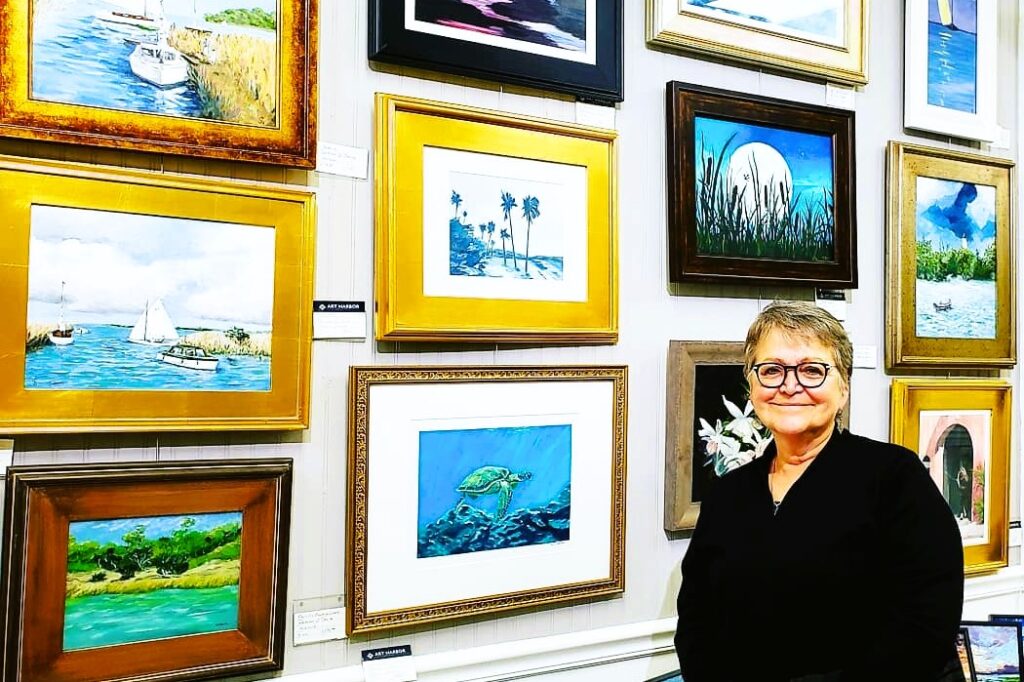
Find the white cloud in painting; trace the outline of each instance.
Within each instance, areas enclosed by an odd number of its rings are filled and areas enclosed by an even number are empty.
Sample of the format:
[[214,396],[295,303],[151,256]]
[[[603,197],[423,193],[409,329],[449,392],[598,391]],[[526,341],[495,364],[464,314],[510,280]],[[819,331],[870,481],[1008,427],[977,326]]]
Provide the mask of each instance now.
[[269,329],[273,305],[274,229],[232,224],[48,206],[32,206],[29,270],[30,321],[51,319],[60,296],[61,282],[65,282],[66,309],[82,320],[130,323],[145,307],[147,301],[161,298],[175,325],[221,328],[234,325]]

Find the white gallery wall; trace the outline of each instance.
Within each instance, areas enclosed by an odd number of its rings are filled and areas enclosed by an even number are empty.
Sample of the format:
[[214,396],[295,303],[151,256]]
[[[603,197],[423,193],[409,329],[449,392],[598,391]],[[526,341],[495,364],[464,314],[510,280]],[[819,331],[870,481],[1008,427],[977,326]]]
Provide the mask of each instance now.
[[[668,285],[664,83],[675,80],[815,104],[825,104],[825,85],[647,49],[643,0],[625,0],[625,102],[615,109],[582,106],[551,95],[408,70],[374,71],[367,62],[367,1],[321,0],[319,141],[373,149],[373,93],[386,92],[615,128],[619,135],[620,342],[613,346],[580,347],[413,344],[379,344],[370,339],[360,342],[314,341],[310,425],[306,432],[279,434],[220,433],[35,436],[15,439],[15,464],[240,458],[288,456],[295,461],[288,599],[289,622],[284,675],[297,680],[361,680],[360,650],[372,647],[411,643],[423,680],[641,680],[676,667],[670,647],[680,561],[687,547],[687,536],[669,537],[663,529],[666,359],[669,340],[739,341],[762,304],[776,297],[810,298],[810,289]],[[572,363],[629,365],[626,589],[622,597],[471,619],[368,638],[292,647],[291,613],[340,605],[345,591],[348,368],[353,365],[442,364],[474,365]],[[906,134],[903,129],[903,2],[875,0],[870,10],[869,85],[855,93],[859,288],[850,296],[846,322],[855,346],[876,349],[876,367],[855,369],[852,385],[852,431],[878,439],[888,439],[889,376],[883,371],[884,327],[885,146],[891,138],[963,150],[973,149],[942,137]],[[373,301],[373,152],[369,180],[246,165],[6,140],[0,142],[1,153],[311,186],[319,193],[315,298]],[[1015,0],[997,0],[999,7],[999,125],[1010,129],[1010,148],[981,151],[1017,158],[1019,9]],[[966,616],[1022,610],[1019,530],[1011,532],[1011,567],[997,576],[969,580]],[[1019,407],[1015,406],[1010,519],[1020,520]],[[1019,385],[1017,370],[1001,374]]]

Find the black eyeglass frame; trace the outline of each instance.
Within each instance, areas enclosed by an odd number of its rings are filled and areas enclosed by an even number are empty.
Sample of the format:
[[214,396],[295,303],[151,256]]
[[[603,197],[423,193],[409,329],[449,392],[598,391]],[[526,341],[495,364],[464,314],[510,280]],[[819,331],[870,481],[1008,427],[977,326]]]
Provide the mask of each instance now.
[[[795,364],[797,365],[786,365],[776,362],[763,362],[752,365],[750,371],[753,372],[759,384],[765,388],[779,388],[784,385],[789,372],[792,371],[796,381],[805,389],[812,389],[821,387],[826,381],[833,366],[828,363],[817,361],[811,361]],[[799,368],[808,365],[824,367],[824,372],[821,380],[818,384],[809,385],[803,382],[800,377]],[[771,385],[766,384],[760,375],[759,371],[760,367],[769,365],[779,367],[784,371],[779,383]]]

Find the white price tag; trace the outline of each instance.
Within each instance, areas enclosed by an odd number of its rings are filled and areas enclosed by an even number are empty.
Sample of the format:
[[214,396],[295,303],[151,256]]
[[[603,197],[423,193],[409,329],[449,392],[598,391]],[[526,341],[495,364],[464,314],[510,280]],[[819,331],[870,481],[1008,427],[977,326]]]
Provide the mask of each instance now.
[[826,105],[833,107],[851,110],[855,108],[855,91],[851,88],[835,85],[827,82],[826,87]]
[[14,447],[14,439],[0,439],[0,477],[4,476],[8,467],[12,465],[13,461]]
[[418,679],[409,645],[397,646],[369,650],[361,652],[363,670],[365,682],[412,682]]
[[337,175],[350,177],[358,179],[366,179],[368,175],[368,163],[369,153],[368,149],[351,147],[327,142],[320,142],[317,157],[317,171]]
[[853,350],[853,367],[858,368],[877,368],[878,347],[874,345],[854,345]]
[[294,614],[293,635],[293,645],[297,646],[319,642],[345,639],[345,612],[343,608],[333,608]]
[[367,323],[365,302],[359,301],[322,301],[318,300],[314,302],[313,317],[313,340],[338,339],[362,340],[366,338],[366,329]]
[[576,102],[576,122],[582,125],[599,128],[610,129],[614,129],[615,125],[615,115],[616,111],[614,107],[597,105],[581,102]]

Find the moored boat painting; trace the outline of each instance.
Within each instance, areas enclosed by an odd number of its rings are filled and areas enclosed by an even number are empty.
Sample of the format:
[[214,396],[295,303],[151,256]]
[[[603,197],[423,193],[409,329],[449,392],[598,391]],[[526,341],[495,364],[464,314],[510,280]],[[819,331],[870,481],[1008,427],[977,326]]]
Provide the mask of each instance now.
[[[275,235],[274,229],[214,222],[59,207],[34,206],[32,210],[29,259],[29,287],[24,387],[28,389],[88,390],[150,389],[155,390],[270,391]],[[73,328],[71,345],[58,345],[50,338],[61,324]]]
[[33,0],[31,36],[31,96],[35,100],[235,123],[268,128],[278,126],[279,36],[279,0],[80,0],[73,2]]

